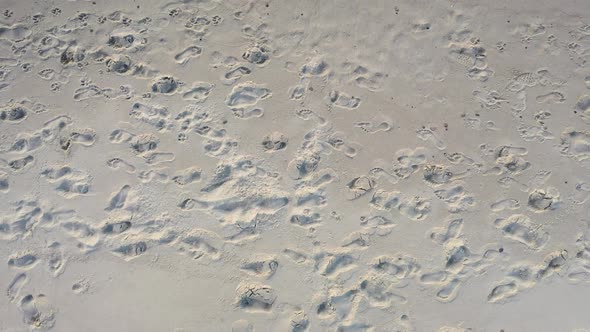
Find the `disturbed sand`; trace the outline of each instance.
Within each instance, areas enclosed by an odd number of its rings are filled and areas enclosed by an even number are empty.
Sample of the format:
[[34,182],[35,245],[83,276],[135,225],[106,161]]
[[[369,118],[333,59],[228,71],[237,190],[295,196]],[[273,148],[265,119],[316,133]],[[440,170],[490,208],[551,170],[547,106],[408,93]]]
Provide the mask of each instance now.
[[590,94],[590,3],[586,1],[385,1],[319,0],[283,1],[199,0],[159,1],[58,1],[2,0],[0,23],[0,267],[0,331],[345,331],[590,331]]

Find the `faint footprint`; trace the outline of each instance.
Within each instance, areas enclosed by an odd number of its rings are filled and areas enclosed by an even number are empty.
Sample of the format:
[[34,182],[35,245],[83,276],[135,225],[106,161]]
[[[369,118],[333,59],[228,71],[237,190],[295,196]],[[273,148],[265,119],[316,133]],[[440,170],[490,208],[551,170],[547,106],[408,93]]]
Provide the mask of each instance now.
[[564,94],[558,91],[554,91],[546,94],[537,96],[536,98],[536,102],[539,103],[550,103],[548,104],[563,103],[566,99],[564,95]]
[[491,210],[495,212],[499,212],[505,210],[515,210],[520,208],[520,203],[518,200],[514,199],[502,199],[491,204],[490,206]]
[[13,255],[9,258],[8,262],[8,266],[11,267],[28,270],[34,267],[38,261],[37,257],[33,254],[29,253],[20,253]]
[[72,291],[76,294],[81,294],[85,293],[89,290],[90,286],[89,282],[85,279],[80,279],[82,280],[79,280],[72,285]]
[[14,302],[18,296],[24,285],[28,282],[28,278],[26,274],[25,273],[21,273],[17,275],[16,275],[10,283],[6,291],[6,293],[10,302]]
[[361,102],[360,98],[353,96],[347,94],[336,90],[332,90],[327,97],[328,102],[332,105],[342,108],[350,110],[358,108]]
[[358,122],[354,123],[354,126],[361,129],[366,132],[372,134],[383,131],[383,132],[387,132],[391,130],[392,126],[390,122],[384,121],[377,124],[376,125],[371,122],[367,121],[361,121],[363,122]]
[[488,301],[493,303],[501,301],[512,296],[516,295],[518,288],[514,282],[510,282],[508,283],[499,285],[494,287],[488,296]]
[[127,199],[131,189],[132,188],[128,185],[123,185],[120,190],[111,197],[109,205],[104,209],[107,211],[111,211],[116,209],[120,209],[124,207]]
[[194,45],[190,46],[176,54],[173,59],[179,64],[183,65],[185,64],[193,58],[195,58],[201,55],[203,51],[202,47]]
[[55,316],[54,311],[47,302],[45,295],[41,294],[35,296],[28,294],[21,299],[19,307],[23,314],[25,323],[29,325],[33,329],[42,329],[47,330],[52,328],[55,324]]
[[417,130],[416,132],[418,137],[424,141],[428,141],[432,143],[437,149],[442,150],[446,149],[446,144],[441,140],[437,134],[435,134],[434,129],[431,127],[427,127],[423,126],[422,128]]

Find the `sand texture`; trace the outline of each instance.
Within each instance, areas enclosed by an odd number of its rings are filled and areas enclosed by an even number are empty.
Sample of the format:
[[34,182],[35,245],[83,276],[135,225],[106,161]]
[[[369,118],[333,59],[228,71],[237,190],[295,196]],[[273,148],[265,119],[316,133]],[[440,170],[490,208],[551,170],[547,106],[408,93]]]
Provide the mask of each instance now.
[[303,332],[488,331],[590,331],[590,1],[342,0],[0,0],[0,332],[41,331]]

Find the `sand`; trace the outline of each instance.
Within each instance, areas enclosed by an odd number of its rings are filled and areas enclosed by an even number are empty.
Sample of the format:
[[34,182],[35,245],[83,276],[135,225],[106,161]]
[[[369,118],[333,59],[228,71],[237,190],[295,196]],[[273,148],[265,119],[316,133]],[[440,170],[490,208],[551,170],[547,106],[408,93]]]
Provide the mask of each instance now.
[[590,331],[590,172],[590,1],[476,1],[228,0],[129,1],[3,0],[0,16],[0,284],[0,331],[342,331]]

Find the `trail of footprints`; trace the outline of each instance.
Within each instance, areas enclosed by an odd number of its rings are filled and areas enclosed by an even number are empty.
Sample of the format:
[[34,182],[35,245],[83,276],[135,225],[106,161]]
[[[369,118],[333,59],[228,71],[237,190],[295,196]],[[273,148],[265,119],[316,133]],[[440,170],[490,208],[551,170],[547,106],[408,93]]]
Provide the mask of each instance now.
[[[249,15],[253,5],[235,11],[232,17],[217,16],[215,8],[201,12],[174,1],[157,17],[140,17],[117,10],[103,15],[82,12],[70,17],[60,16],[61,8],[31,17],[33,25],[17,22],[0,26],[1,47],[8,55],[0,60],[0,93],[14,98],[0,106],[0,128],[4,129],[0,149],[0,190],[6,210],[0,219],[0,240],[7,245],[5,263],[12,280],[4,286],[7,299],[21,311],[23,324],[33,329],[50,330],[59,318],[59,305],[31,284],[29,274],[44,267],[54,279],[62,276],[71,256],[80,257],[89,252],[108,253],[128,262],[156,254],[166,246],[197,265],[234,259],[240,246],[256,242],[278,226],[304,236],[299,249],[283,243],[272,252],[254,253],[231,268],[240,275],[231,309],[254,315],[263,312],[283,320],[289,331],[332,329],[339,331],[379,331],[386,323],[363,319],[364,314],[388,315],[387,326],[412,331],[411,298],[405,286],[418,284],[434,300],[449,304],[461,295],[462,285],[489,270],[500,271],[505,277],[490,285],[485,302],[502,304],[549,278],[564,278],[573,283],[590,281],[590,227],[567,243],[556,243],[551,234],[551,220],[588,203],[590,187],[586,178],[558,189],[550,171],[537,168],[529,159],[532,146],[543,144],[554,158],[562,156],[586,169],[590,160],[590,133],[584,125],[590,122],[590,95],[573,96],[566,92],[569,83],[552,68],[542,67],[500,75],[490,50],[469,30],[451,32],[443,42],[450,65],[462,68],[461,73],[475,85],[471,98],[483,111],[463,115],[454,125],[466,131],[499,132],[498,112],[517,124],[511,129],[522,141],[503,140],[502,144],[466,142],[473,150],[457,151],[446,132],[448,124],[412,123],[410,132],[416,145],[388,150],[382,159],[364,160],[366,168],[353,175],[333,160],[355,161],[366,157],[370,146],[357,143],[354,137],[379,144],[395,140],[397,130],[405,127],[404,119],[366,116],[370,93],[383,92],[390,76],[371,65],[350,61],[336,62],[321,55],[303,58],[291,55],[289,48],[305,42],[299,32],[277,35],[266,23],[253,27],[240,20]],[[428,242],[441,250],[428,259],[392,249],[377,255],[371,248],[399,231],[423,223],[432,226],[426,235],[414,241]],[[240,153],[244,141],[231,129],[265,119],[283,111],[290,122],[306,129],[299,137],[281,125],[256,133],[260,157]],[[286,303],[272,279],[294,265],[308,278],[327,284],[297,303]],[[192,43],[179,45],[164,56],[179,72],[171,74],[140,58],[158,51],[153,40],[168,23],[177,27]],[[18,82],[10,72],[31,72],[48,94],[70,99],[79,110],[67,111],[61,107],[15,96]],[[228,55],[206,41],[227,20],[236,20],[247,43]],[[279,63],[298,82],[281,92],[257,75]],[[123,120],[108,124],[110,129],[86,127],[83,112],[111,112],[106,104],[125,114]],[[480,248],[470,245],[466,224],[482,222],[496,242]],[[62,199],[101,205],[102,215],[93,221],[74,210],[59,208]],[[176,201],[170,213],[154,214],[145,211],[145,195],[161,195]],[[217,81],[183,81],[181,72],[203,63],[217,76]],[[22,190],[24,177],[36,177],[57,195],[31,197]],[[355,229],[331,244],[318,245],[321,233],[344,222]],[[218,220],[216,228],[194,224],[177,228],[172,214]],[[523,43],[531,43],[546,33],[545,27],[524,26],[513,34]],[[37,231],[65,240],[17,251],[16,242],[35,241]],[[126,182],[108,183],[110,191],[101,202],[95,188],[105,185],[91,172],[100,169],[102,176],[124,176]],[[420,21],[407,29],[415,38],[428,38],[434,25]],[[554,112],[568,106],[575,118],[569,123],[555,123]],[[132,80],[134,85],[106,86],[100,74]],[[485,200],[475,182],[492,178],[491,201]],[[70,290],[82,297],[92,286],[92,280],[81,279]],[[169,148],[170,142],[190,149],[192,166],[178,166],[189,157]],[[337,212],[339,202],[363,212],[359,219]],[[255,328],[246,318],[232,322],[232,331],[251,331]],[[531,261],[513,261],[510,250],[535,253]],[[574,38],[588,50],[586,31],[572,31]],[[270,105],[286,94],[296,108],[285,102],[281,111]],[[88,150],[97,151],[90,164],[75,161]],[[281,169],[259,157],[286,159]],[[475,209],[484,210],[489,220],[472,220]],[[214,161],[210,171],[196,161],[202,156]],[[345,128],[333,117],[356,116]],[[481,82],[493,82],[494,90],[485,90]],[[508,45],[500,41],[496,46],[501,54]],[[585,53],[574,48],[572,60]],[[60,156],[61,164],[46,155]],[[108,155],[98,152],[107,145]],[[357,136],[345,133],[352,127]]]

